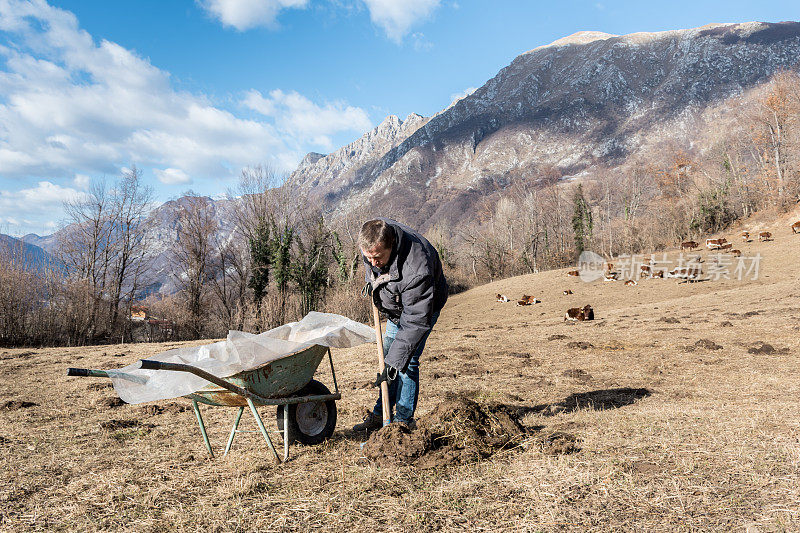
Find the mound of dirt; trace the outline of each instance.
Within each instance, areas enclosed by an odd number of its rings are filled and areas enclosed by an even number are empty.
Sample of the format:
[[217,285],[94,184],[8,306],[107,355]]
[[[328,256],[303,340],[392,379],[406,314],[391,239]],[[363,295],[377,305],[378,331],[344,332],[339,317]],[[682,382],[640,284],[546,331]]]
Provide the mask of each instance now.
[[93,403],[95,407],[112,409],[120,407],[126,405],[124,401],[118,397],[104,397],[94,401]]
[[473,462],[487,458],[499,450],[512,446],[525,436],[525,430],[511,408],[502,404],[482,405],[465,397],[456,397],[447,400],[438,405],[434,411],[420,418],[417,423],[417,429],[412,431],[400,424],[391,424],[374,432],[363,446],[364,457],[379,466],[411,465],[421,468],[431,468]]
[[784,353],[788,353],[789,350],[785,348],[781,349],[777,349],[773,346],[771,344],[765,343],[762,341],[757,341],[748,349],[748,353],[753,354],[761,354]]
[[36,406],[39,405],[33,402],[17,400],[12,400],[6,402],[2,404],[2,409],[7,410],[17,410]]
[[708,339],[700,339],[695,343],[694,347],[698,349],[717,350],[723,349],[723,346],[717,344],[713,341]]
[[567,348],[574,349],[580,349],[585,350],[590,348],[594,348],[594,345],[590,343],[583,341],[575,341],[567,343]]

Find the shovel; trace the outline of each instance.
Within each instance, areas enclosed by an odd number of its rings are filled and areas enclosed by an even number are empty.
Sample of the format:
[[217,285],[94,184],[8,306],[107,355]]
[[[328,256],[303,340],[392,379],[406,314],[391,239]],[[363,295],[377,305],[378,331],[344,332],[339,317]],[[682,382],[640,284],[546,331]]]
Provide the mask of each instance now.
[[[373,313],[374,327],[376,335],[378,362],[378,371],[379,375],[383,375],[385,368],[383,338],[381,328],[380,315],[377,307],[373,301],[372,305]],[[389,425],[391,421],[388,384],[384,379],[380,384],[383,422],[383,426]]]

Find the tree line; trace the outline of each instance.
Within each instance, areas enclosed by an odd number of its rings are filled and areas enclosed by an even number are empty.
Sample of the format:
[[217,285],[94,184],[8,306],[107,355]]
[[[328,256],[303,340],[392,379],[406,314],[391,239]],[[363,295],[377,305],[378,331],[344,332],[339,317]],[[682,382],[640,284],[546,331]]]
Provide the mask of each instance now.
[[[190,192],[178,201],[167,261],[156,273],[152,260],[158,239],[154,234],[153,191],[143,185],[139,169],[126,170],[115,182],[94,184],[85,196],[66,204],[67,219],[54,254],[57,260],[43,268],[21,248],[0,249],[0,345],[76,345],[137,340],[151,341],[223,337],[229,329],[259,332],[300,318],[312,310],[335,312],[366,322],[370,318],[368,303],[357,296],[361,285],[357,236],[361,223],[372,216],[363,206],[330,221],[295,188],[266,167],[245,168],[230,201],[223,204]],[[769,83],[698,116],[690,143],[668,138],[644,148],[617,168],[598,171],[575,184],[564,180],[556,168],[542,168],[478,204],[472,226],[452,229],[441,224],[427,229],[426,236],[437,247],[453,291],[501,278],[574,264],[582,250],[592,250],[610,259],[621,254],[657,251],[723,228],[760,210],[786,211],[800,199],[800,78],[793,72],[779,72]],[[154,279],[167,274],[176,290],[166,295],[155,292]],[[139,310],[147,316],[143,321],[130,320]],[[220,228],[221,221],[231,221],[232,228]]]

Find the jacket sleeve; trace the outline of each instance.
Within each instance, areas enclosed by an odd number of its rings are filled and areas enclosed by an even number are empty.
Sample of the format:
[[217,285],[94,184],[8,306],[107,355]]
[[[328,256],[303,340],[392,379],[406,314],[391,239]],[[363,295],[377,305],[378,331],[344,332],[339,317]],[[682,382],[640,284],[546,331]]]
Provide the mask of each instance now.
[[421,340],[432,329],[431,320],[433,312],[434,298],[433,276],[428,274],[413,278],[401,293],[401,298],[403,309],[398,322],[398,331],[385,358],[386,363],[397,369],[404,370]]

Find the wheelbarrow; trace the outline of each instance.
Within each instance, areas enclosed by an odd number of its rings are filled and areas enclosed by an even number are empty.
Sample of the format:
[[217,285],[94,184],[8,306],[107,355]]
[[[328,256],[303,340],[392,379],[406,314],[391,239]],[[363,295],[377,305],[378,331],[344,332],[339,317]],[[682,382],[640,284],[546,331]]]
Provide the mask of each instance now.
[[[335,401],[341,399],[330,350],[326,346],[314,345],[253,369],[241,372],[226,378],[220,378],[192,365],[145,360],[140,361],[140,369],[189,372],[212,383],[186,396],[191,400],[205,445],[210,454],[214,455],[200,410],[199,403],[215,406],[239,407],[227,443],[224,456],[230,451],[235,435],[244,431],[238,429],[240,420],[246,406],[250,408],[260,431],[277,462],[281,461],[256,406],[277,405],[276,417],[278,432],[282,434],[284,446],[283,461],[288,460],[290,444],[296,440],[305,444],[318,444],[330,437],[334,432],[337,416]],[[312,379],[327,351],[334,387],[333,393],[322,383]],[[67,376],[110,377],[107,371],[73,368],[67,370]]]

